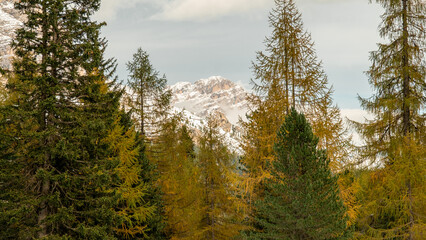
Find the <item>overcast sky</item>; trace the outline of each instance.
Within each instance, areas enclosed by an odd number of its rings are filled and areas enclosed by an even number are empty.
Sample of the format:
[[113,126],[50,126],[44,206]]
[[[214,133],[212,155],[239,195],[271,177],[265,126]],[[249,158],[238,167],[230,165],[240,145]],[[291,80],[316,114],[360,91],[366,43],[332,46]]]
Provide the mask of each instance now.
[[[251,88],[249,84],[252,73],[250,69],[251,61],[255,59],[256,51],[264,50],[263,40],[271,33],[267,17],[274,4],[274,0],[102,0],[102,7],[96,16],[97,20],[107,21],[108,26],[104,27],[102,32],[109,42],[107,55],[118,60],[118,75],[121,80],[128,79],[125,63],[131,60],[133,54],[140,47],[149,53],[151,62],[158,71],[165,74],[170,84],[182,81],[194,82],[199,79],[219,75],[240,83],[247,89]],[[318,56],[323,62],[325,70],[335,90],[334,99],[341,109],[359,109],[357,94],[366,97],[372,95],[365,72],[369,66],[369,52],[376,49],[376,43],[382,41],[378,35],[377,28],[380,22],[380,15],[384,10],[377,4],[369,4],[369,0],[294,0],[302,15],[305,29],[312,34]]]

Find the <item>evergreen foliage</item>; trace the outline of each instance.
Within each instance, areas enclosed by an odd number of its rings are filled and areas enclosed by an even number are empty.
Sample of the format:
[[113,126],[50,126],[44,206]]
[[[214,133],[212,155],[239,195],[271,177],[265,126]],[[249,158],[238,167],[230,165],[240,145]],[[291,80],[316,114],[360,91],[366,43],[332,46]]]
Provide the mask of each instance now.
[[166,224],[165,221],[165,205],[163,199],[163,193],[159,185],[157,184],[160,176],[157,165],[155,163],[148,159],[146,152],[147,147],[143,137],[137,132],[136,136],[137,146],[139,146],[139,150],[138,161],[142,170],[139,174],[140,174],[140,178],[146,187],[145,194],[146,197],[144,199],[145,203],[155,207],[155,211],[146,221],[147,228],[145,229],[145,233],[148,237],[150,239],[158,240],[166,238],[165,231]]
[[378,50],[371,53],[372,64],[367,74],[374,93],[370,98],[359,97],[362,107],[375,117],[363,123],[352,122],[365,141],[358,153],[364,165],[348,165],[353,150],[339,110],[332,100],[333,89],[329,87],[327,77],[316,55],[311,35],[303,29],[302,17],[293,0],[277,0],[268,20],[273,33],[265,41],[265,51],[257,53],[253,68],[253,94],[247,97],[251,108],[243,125],[242,147],[245,154],[239,164],[239,158],[229,152],[214,120],[210,118],[205,129],[187,129],[180,114],[170,115],[171,91],[167,89],[165,76],[161,77],[150,62],[148,53],[139,48],[127,66],[129,73],[127,95],[114,76],[116,60],[103,58],[107,43],[99,34],[104,24],[90,19],[99,8],[101,0],[19,0],[14,7],[26,18],[12,43],[14,55],[12,72],[0,69],[0,80],[7,79],[5,87],[0,83],[0,239],[212,239],[350,239],[354,233],[354,239],[426,239],[426,158],[425,95],[426,3],[422,0],[375,0],[385,8],[379,32],[389,42],[378,44]]
[[253,68],[255,81],[253,81],[255,94],[247,98],[252,106],[248,115],[248,122],[242,124],[244,128],[243,146],[244,154],[243,162],[248,171],[246,181],[248,202],[252,202],[262,198],[263,187],[262,180],[271,176],[266,167],[275,158],[273,148],[276,138],[276,134],[289,111],[293,107],[304,113],[312,124],[314,133],[319,137],[319,147],[330,149],[328,153],[333,171],[338,172],[345,169],[349,155],[351,146],[342,120],[340,116],[340,110],[333,104],[332,97],[333,90],[327,86],[328,81],[321,64],[316,55],[314,45],[309,33],[304,30],[301,15],[297,9],[293,0],[275,0],[275,7],[270,14],[269,21],[272,31],[271,36],[265,39],[266,52],[258,52]]
[[24,0],[15,4],[16,9],[27,16],[24,26],[18,30],[12,45],[17,58],[13,61],[13,71],[8,80],[7,86],[9,101],[2,109],[2,132],[8,144],[15,147],[2,152],[1,163],[10,173],[2,172],[1,179],[2,226],[0,235],[7,239],[32,239],[37,238],[60,239],[115,239],[114,225],[124,218],[115,208],[122,197],[114,191],[116,184],[120,184],[116,167],[124,163],[112,159],[116,152],[104,139],[108,137],[108,132],[116,126],[114,122],[119,110],[119,103],[121,92],[113,77],[115,66],[114,60],[103,58],[106,41],[100,37],[100,28],[105,24],[92,21],[90,17],[99,7],[100,1]]
[[133,59],[127,63],[127,69],[129,72],[129,78],[127,82],[128,90],[125,100],[125,107],[130,115],[138,134],[137,138],[141,147],[142,165],[145,170],[142,178],[146,184],[150,185],[148,193],[151,199],[151,203],[157,206],[156,213],[148,220],[149,230],[149,236],[153,239],[164,239],[167,230],[166,215],[167,215],[162,186],[159,183],[164,173],[161,170],[158,165],[161,161],[164,150],[161,145],[161,137],[163,126],[167,123],[168,113],[170,106],[171,91],[166,90],[167,81],[165,76],[160,77],[159,72],[155,70],[149,60],[149,54],[140,48],[133,55]]
[[277,142],[274,148],[278,159],[272,162],[270,178],[265,180],[265,198],[256,203],[256,214],[255,221],[258,231],[248,235],[250,239],[347,239],[351,236],[351,232],[347,227],[348,219],[345,208],[341,199],[337,182],[337,177],[332,174],[329,165],[329,161],[325,150],[317,149],[318,141],[304,115],[298,113],[293,109],[278,132]]
[[167,110],[170,104],[171,92],[166,90],[167,81],[165,76],[161,77],[159,76],[159,72],[155,70],[150,62],[148,53],[139,48],[133,56],[133,60],[127,63],[127,68],[130,74],[129,75],[128,85],[130,89],[130,95],[128,96],[127,103],[133,113],[137,128],[143,136],[146,136],[147,130],[152,132],[156,129],[154,125],[156,123],[161,119],[167,117]]

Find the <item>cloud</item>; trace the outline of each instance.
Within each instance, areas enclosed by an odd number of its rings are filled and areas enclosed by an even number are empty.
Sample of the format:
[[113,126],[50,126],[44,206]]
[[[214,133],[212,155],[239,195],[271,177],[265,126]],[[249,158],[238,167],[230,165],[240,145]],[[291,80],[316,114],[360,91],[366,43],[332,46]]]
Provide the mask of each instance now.
[[120,10],[124,10],[129,9],[134,7],[138,4],[146,4],[150,6],[154,6],[161,5],[168,0],[102,0],[101,2],[101,6],[100,10],[96,13],[95,17],[99,19],[106,20],[113,20],[116,18],[117,14]]
[[[101,0],[101,10],[96,13],[96,18],[103,20],[110,21],[115,19],[119,11],[127,10],[133,8],[139,4],[143,4],[152,10],[152,15],[151,19],[155,20],[172,21],[205,21],[231,15],[254,14],[263,14],[263,10],[270,10],[274,5],[274,0]],[[353,0],[305,0],[309,2],[326,3],[341,1],[355,1]]]
[[203,21],[210,20],[221,17],[231,15],[251,14],[255,12],[259,12],[259,9],[269,9],[273,4],[273,0],[173,0],[163,3],[162,11],[152,17],[154,19],[158,20],[181,21]]
[[351,120],[359,122],[365,122],[366,119],[370,119],[369,120],[373,119],[373,115],[372,115],[366,111],[361,109],[341,109],[341,113],[343,117],[347,117],[350,121]]
[[[374,116],[366,111],[361,109],[341,109],[341,114],[343,118],[362,123],[366,123],[366,119],[370,120],[374,118]],[[355,145],[360,146],[364,144],[363,139],[355,130],[355,129],[350,126],[352,125],[345,121],[346,122],[346,126],[347,128],[348,126],[349,132],[352,136],[352,141]]]

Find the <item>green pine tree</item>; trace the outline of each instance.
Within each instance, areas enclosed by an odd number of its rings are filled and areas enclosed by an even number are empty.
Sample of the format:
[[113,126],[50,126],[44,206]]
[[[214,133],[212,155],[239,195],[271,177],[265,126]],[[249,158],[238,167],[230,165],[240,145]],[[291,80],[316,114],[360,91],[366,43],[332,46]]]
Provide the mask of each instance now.
[[[109,131],[114,125],[115,117],[118,113],[121,93],[114,80],[113,75],[115,64],[114,60],[103,58],[107,42],[100,37],[100,28],[105,24],[92,21],[90,16],[99,8],[100,0],[87,1],[81,0],[23,0],[16,3],[15,7],[27,17],[23,27],[18,30],[12,45],[16,57],[13,63],[13,71],[8,80],[7,89],[10,100],[3,108],[2,113],[3,124],[1,130],[12,149],[6,156],[2,154],[1,164],[12,171],[1,175],[2,226],[0,235],[7,239],[31,239],[38,238],[61,239],[115,239],[113,227],[119,216],[114,209],[119,197],[114,190],[116,179],[116,162],[112,161],[110,146],[102,140],[107,137]],[[9,176],[15,176],[18,182]]]
[[147,137],[147,131],[152,134],[152,131],[157,128],[157,123],[162,119],[166,117],[167,110],[170,105],[171,92],[166,90],[167,81],[165,77],[166,76],[160,77],[158,71],[156,71],[150,62],[148,53],[140,48],[137,51],[133,56],[133,60],[127,63],[127,68],[130,74],[129,75],[128,85],[130,90],[129,96],[127,98],[127,106],[131,109],[138,129],[143,136]]
[[277,158],[270,167],[271,177],[265,180],[265,198],[256,202],[256,210],[255,225],[258,231],[249,234],[248,239],[347,239],[351,236],[351,232],[347,227],[348,219],[345,206],[340,198],[339,188],[337,182],[337,176],[332,175],[329,165],[329,161],[325,150],[317,149],[318,139],[313,133],[310,125],[303,114],[298,113],[293,108],[291,112],[286,118],[285,122],[281,127],[277,137],[277,142],[274,148]]

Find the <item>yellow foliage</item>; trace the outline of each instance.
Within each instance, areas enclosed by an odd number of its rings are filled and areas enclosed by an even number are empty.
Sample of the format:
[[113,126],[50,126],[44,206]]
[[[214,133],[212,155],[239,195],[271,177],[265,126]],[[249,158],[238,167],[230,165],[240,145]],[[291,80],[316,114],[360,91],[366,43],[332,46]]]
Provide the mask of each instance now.
[[381,168],[370,173],[366,181],[361,181],[363,193],[361,196],[362,205],[358,222],[358,226],[361,230],[359,233],[359,239],[369,239],[379,237],[389,239],[399,237],[405,239],[412,237],[415,239],[423,239],[426,233],[426,189],[426,148],[409,134],[408,136],[399,138],[392,142],[391,147],[388,152],[388,164]]
[[203,217],[199,229],[199,236],[203,239],[231,239],[235,237],[243,230],[247,228],[242,222],[244,218],[244,211],[247,206],[241,197],[243,190],[238,187],[241,186],[242,179],[236,174],[236,166],[232,161],[232,157],[224,145],[217,131],[217,127],[213,121],[209,121],[207,126],[199,140],[199,149],[198,160],[201,171],[201,183],[203,187],[203,194],[201,195],[203,200]]
[[136,235],[141,235],[145,236],[145,232],[147,229],[146,222],[155,212],[157,206],[151,205],[144,200],[147,190],[147,188],[140,178],[141,166],[138,161],[139,153],[139,149],[136,145],[136,134],[133,128],[125,131],[123,126],[119,124],[120,120],[118,117],[114,122],[113,126],[108,135],[103,141],[107,143],[112,153],[112,160],[118,160],[118,165],[115,170],[120,180],[119,184],[117,187],[116,191],[120,196],[118,207],[121,210],[117,212],[122,217],[122,224],[113,230],[127,238],[132,238]]
[[341,197],[347,209],[347,213],[349,217],[348,226],[354,225],[359,216],[359,211],[360,205],[359,200],[357,197],[360,191],[361,191],[361,187],[359,183],[354,176],[351,171],[347,171],[339,176],[338,183],[340,190]]
[[251,107],[248,117],[248,121],[242,123],[244,131],[242,147],[244,151],[243,163],[247,168],[248,172],[245,183],[247,198],[250,203],[262,197],[262,181],[269,176],[268,167],[275,158],[273,149],[276,141],[276,134],[284,120],[291,107],[305,114],[313,129],[314,134],[319,137],[319,148],[326,148],[331,162],[330,166],[335,173],[345,169],[350,146],[339,110],[332,102],[332,89],[328,87],[328,81],[321,64],[316,55],[311,37],[303,28],[301,17],[293,1],[276,1],[276,8],[271,12],[270,24],[273,28],[272,35],[265,40],[266,48],[264,52],[258,52],[253,68],[254,77],[253,86],[255,94],[247,97]]
[[195,163],[194,154],[194,146],[187,130],[185,126],[179,126],[180,121],[179,116],[174,116],[167,121],[162,123],[161,135],[157,138],[156,155],[156,160],[160,174],[159,184],[163,193],[164,208],[167,224],[165,231],[171,239],[197,239],[197,228],[202,217],[202,200],[200,197],[202,193],[202,189],[199,183],[200,173]]

